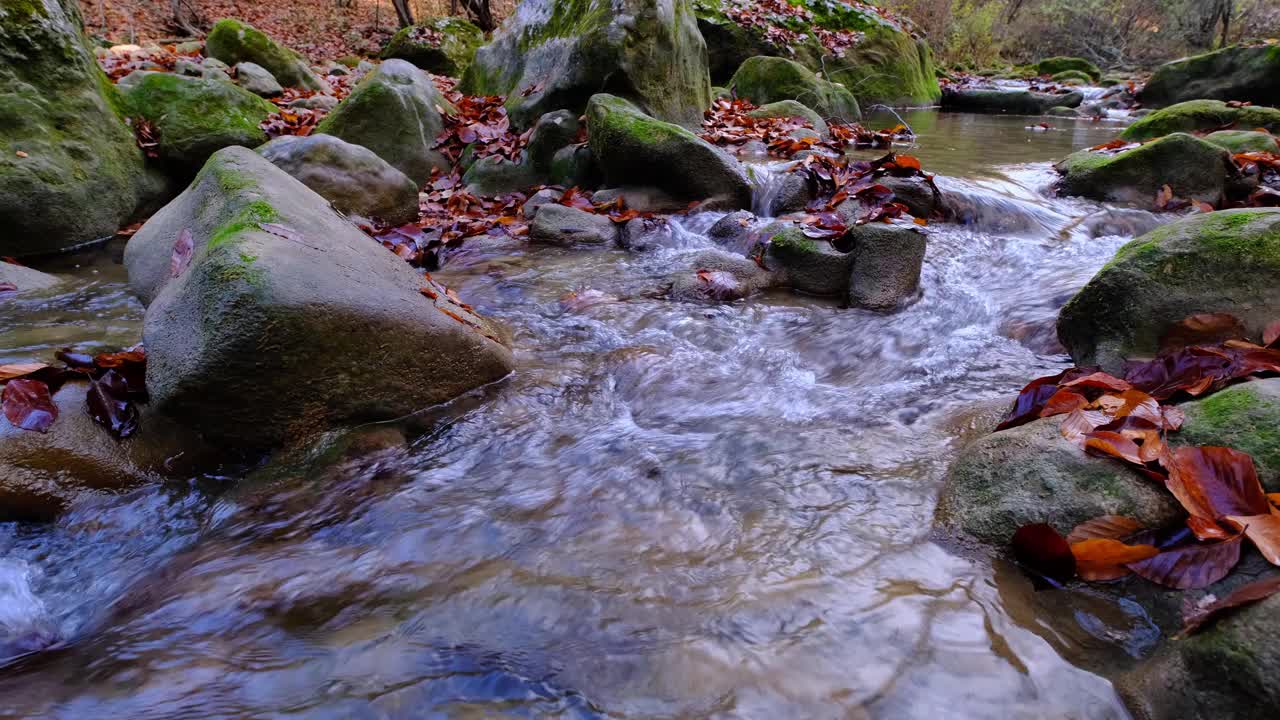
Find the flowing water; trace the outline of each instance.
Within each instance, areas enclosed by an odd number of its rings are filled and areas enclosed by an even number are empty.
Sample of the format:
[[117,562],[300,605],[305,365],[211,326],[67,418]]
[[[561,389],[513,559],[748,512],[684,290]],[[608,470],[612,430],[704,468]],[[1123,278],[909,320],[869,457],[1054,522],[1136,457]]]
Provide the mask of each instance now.
[[[955,555],[931,539],[932,512],[943,474],[976,412],[1067,362],[1051,333],[1056,309],[1149,217],[1117,222],[1095,203],[1046,197],[1050,160],[1112,137],[1117,126],[1057,119],[1055,131],[1028,131],[1031,119],[918,112],[905,116],[920,135],[914,152],[965,203],[967,224],[932,226],[920,301],[895,315],[878,314],[780,292],[729,305],[684,304],[657,298],[652,291],[685,255],[711,245],[701,234],[715,216],[686,219],[671,246],[648,252],[514,247],[462,252],[437,277],[512,330],[519,368],[508,380],[418,418],[424,434],[409,445],[326,471],[263,471],[247,479],[196,477],[80,504],[52,526],[0,525],[0,646],[21,655],[0,668],[0,718],[426,718],[430,717],[701,718],[1127,718],[1109,682],[1064,660],[1076,643],[1132,645],[1143,637],[1095,618],[1077,638],[1052,638],[1006,600],[991,564]],[[126,345],[139,337],[142,308],[128,296],[115,246],[61,261],[78,282],[62,295],[0,303],[0,362],[46,358],[59,346]]]

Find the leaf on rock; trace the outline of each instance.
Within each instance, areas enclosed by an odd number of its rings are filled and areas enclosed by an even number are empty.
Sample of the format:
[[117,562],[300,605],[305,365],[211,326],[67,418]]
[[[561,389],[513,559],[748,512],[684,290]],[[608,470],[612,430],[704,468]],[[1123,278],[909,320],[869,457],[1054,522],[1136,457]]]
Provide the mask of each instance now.
[[1246,330],[1241,320],[1230,313],[1206,313],[1191,316],[1175,324],[1166,331],[1160,340],[1160,351],[1173,350],[1193,345],[1218,343],[1232,339],[1241,339],[1246,337]]
[[1196,609],[1194,613],[1184,617],[1184,625],[1178,637],[1185,637],[1191,635],[1207,624],[1217,619],[1230,610],[1251,604],[1268,598],[1280,591],[1280,575],[1255,581],[1236,588],[1224,598],[1219,599],[1203,607]]
[[1204,588],[1223,578],[1235,567],[1239,560],[1243,535],[1238,535],[1219,543],[1204,543],[1194,542],[1165,550],[1150,558],[1129,564],[1128,568],[1141,577],[1161,585],[1177,589]]
[[1143,529],[1141,523],[1135,519],[1117,515],[1105,515],[1084,522],[1076,526],[1068,535],[1066,539],[1069,544],[1074,545],[1088,539],[1106,539],[1121,540]]
[[1012,543],[1014,555],[1018,562],[1028,569],[1047,578],[1060,582],[1070,579],[1075,573],[1075,557],[1069,544],[1052,526],[1044,523],[1027,524],[1018,529],[1013,536]]
[[1267,560],[1274,565],[1280,565],[1280,515],[1273,510],[1263,514],[1248,516],[1229,516],[1224,519],[1229,523],[1243,531],[1244,535],[1253,543]]
[[11,424],[21,429],[46,433],[58,416],[58,410],[51,397],[48,386],[44,381],[19,378],[10,380],[4,385],[0,401],[5,416]]
[[1211,520],[1216,520],[1231,516],[1251,516],[1269,513],[1270,505],[1259,482],[1252,458],[1247,454],[1230,448],[1205,446],[1178,448],[1167,455],[1169,475],[1167,486],[1189,514]]
[[1263,345],[1269,348],[1276,346],[1278,341],[1280,341],[1280,320],[1272,322],[1264,329],[1262,339]]
[[1068,388],[1096,388],[1109,391],[1122,392],[1132,389],[1131,383],[1104,372],[1095,372],[1061,383],[1059,387]]
[[1092,581],[1113,580],[1130,574],[1126,564],[1142,561],[1156,556],[1160,551],[1152,545],[1129,545],[1114,539],[1106,538],[1093,538],[1069,545],[1075,559],[1077,574],[1083,579]]
[[1232,535],[1222,528],[1216,521],[1203,518],[1196,516],[1189,516],[1186,521],[1187,526],[1199,540],[1205,541],[1212,540],[1220,540],[1228,538]]
[[1040,417],[1048,417],[1068,413],[1088,405],[1089,401],[1086,397],[1073,390],[1062,388],[1054,393],[1045,403],[1039,414]]
[[179,234],[173,245],[170,261],[170,273],[172,278],[180,277],[190,265],[194,251],[194,243],[192,233],[189,228],[184,228]]
[[124,377],[112,368],[97,379],[92,379],[86,398],[89,413],[97,423],[109,429],[119,439],[129,437],[138,428],[139,414],[137,408],[129,399],[129,386]]
[[1136,465],[1143,465],[1140,447],[1134,442],[1120,433],[1108,431],[1096,431],[1085,436],[1085,449],[1091,454],[1114,457]]

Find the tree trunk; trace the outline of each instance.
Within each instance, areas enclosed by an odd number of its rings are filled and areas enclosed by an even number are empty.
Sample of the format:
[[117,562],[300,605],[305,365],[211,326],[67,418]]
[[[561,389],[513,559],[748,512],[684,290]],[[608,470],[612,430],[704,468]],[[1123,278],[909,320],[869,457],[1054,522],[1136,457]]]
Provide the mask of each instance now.
[[391,0],[395,9],[400,27],[407,27],[414,24],[414,20],[411,8],[409,4],[409,0]]

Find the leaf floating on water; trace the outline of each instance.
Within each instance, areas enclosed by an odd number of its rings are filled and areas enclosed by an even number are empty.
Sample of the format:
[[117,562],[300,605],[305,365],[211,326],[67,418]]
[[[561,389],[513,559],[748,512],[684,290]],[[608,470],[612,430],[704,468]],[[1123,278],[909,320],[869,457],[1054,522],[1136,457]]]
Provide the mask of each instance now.
[[173,246],[170,261],[170,274],[172,278],[178,278],[184,273],[191,263],[194,251],[194,240],[190,229],[184,228],[180,233]]
[[1128,564],[1128,568],[1141,577],[1164,586],[1182,590],[1206,587],[1222,579],[1239,563],[1243,535],[1238,535],[1219,543],[1203,543],[1195,542],[1164,550],[1151,558]]
[[108,371],[97,379],[92,379],[86,398],[89,413],[96,422],[110,430],[118,438],[123,439],[133,434],[138,427],[139,415],[137,408],[129,399],[129,386],[124,378],[113,369]]
[[1016,559],[1025,567],[1047,578],[1060,582],[1067,580],[1074,576],[1076,571],[1076,560],[1070,545],[1052,526],[1043,523],[1025,525],[1016,531],[1012,540],[1013,551]]
[[19,378],[10,380],[4,386],[0,398],[0,402],[5,416],[11,424],[21,429],[46,433],[58,416],[58,410],[51,397],[48,386],[44,381]]
[[1268,598],[1280,591],[1280,575],[1255,581],[1239,587],[1234,590],[1225,597],[1198,609],[1190,615],[1184,617],[1184,625],[1178,637],[1186,637],[1194,633],[1207,624],[1219,618],[1230,610],[1251,604]]
[[1068,535],[1066,539],[1069,544],[1074,545],[1088,539],[1104,539],[1121,540],[1142,530],[1142,524],[1135,519],[1117,515],[1104,515],[1077,525]]
[[1159,549],[1150,545],[1130,545],[1111,538],[1091,538],[1069,545],[1074,556],[1077,574],[1083,579],[1094,581],[1117,579],[1131,573],[1126,564],[1145,560],[1159,554]]

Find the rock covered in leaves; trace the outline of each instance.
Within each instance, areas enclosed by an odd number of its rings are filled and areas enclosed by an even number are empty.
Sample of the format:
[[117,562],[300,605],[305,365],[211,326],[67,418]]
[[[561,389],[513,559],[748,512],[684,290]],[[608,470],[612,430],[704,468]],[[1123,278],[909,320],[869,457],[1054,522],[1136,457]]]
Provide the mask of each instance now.
[[256,149],[258,153],[329,201],[340,211],[366,218],[382,220],[393,225],[399,225],[417,220],[419,209],[418,186],[405,175],[368,149],[324,133],[307,136],[281,136]]
[[1181,508],[1169,493],[1113,460],[1088,455],[1061,434],[1062,417],[1049,417],[980,437],[962,450],[949,469],[936,511],[938,524],[989,544],[1004,546],[1022,525],[1045,522],[1055,527],[1070,529],[1085,521],[1104,515],[1121,515],[1137,519],[1147,527],[1158,527],[1182,518]]
[[469,192],[479,195],[493,196],[522,191],[536,185],[552,183],[574,187],[575,169],[557,171],[555,157],[562,150],[575,150],[569,147],[577,138],[580,126],[577,116],[569,111],[559,110],[542,115],[529,132],[527,144],[520,153],[519,161],[512,161],[499,154],[482,157],[472,163],[463,176]]
[[858,103],[853,94],[843,85],[823,80],[799,63],[780,57],[758,56],[747,59],[738,69],[728,84],[737,95],[761,106],[780,101],[791,100],[801,103],[825,118],[843,122],[855,122],[861,118]]
[[706,40],[712,81],[723,84],[750,56],[769,55],[793,59],[816,73],[822,73],[828,80],[845,85],[863,105],[879,103],[897,106],[919,106],[936,104],[940,94],[929,44],[914,35],[907,22],[867,3],[830,0],[694,0],[698,24]]
[[1077,195],[1094,199],[1129,203],[1148,208],[1157,206],[1157,194],[1167,184],[1175,197],[1205,202],[1216,206],[1223,202],[1228,188],[1228,182],[1237,173],[1227,150],[1185,133],[1175,133],[1140,146],[1113,151],[1106,149],[1089,149],[1078,151],[1058,163],[1055,168],[1062,176],[1058,184],[1059,192],[1066,195]]
[[1274,133],[1280,133],[1280,110],[1271,107],[1230,105],[1220,100],[1191,100],[1157,110],[1139,119],[1121,133],[1121,138],[1130,141],[1144,141],[1177,132],[1189,132],[1218,128],[1230,125],[1243,129],[1264,128]]
[[1003,113],[1025,115],[1044,115],[1054,108],[1076,108],[1083,102],[1083,95],[1077,92],[1057,93],[1036,92],[1029,90],[1010,90],[998,88],[966,87],[948,87],[942,94],[941,104],[944,110],[985,113]]
[[711,99],[705,47],[688,0],[524,0],[493,35],[492,41],[479,49],[458,86],[463,93],[478,95],[503,95],[512,121],[519,127],[527,127],[546,112],[563,108],[579,114],[593,94],[620,91],[654,117],[695,128]]
[[108,237],[125,224],[147,194],[143,156],[124,121],[117,93],[100,71],[84,39],[78,5],[56,0],[32,0],[0,4],[0,227],[0,255],[21,256],[54,252]]
[[48,289],[57,286],[63,281],[59,278],[25,266],[0,260],[0,295],[16,292],[22,292]]
[[820,136],[827,136],[828,132],[827,124],[819,114],[812,109],[797,101],[788,99],[764,104],[757,108],[748,112],[748,116],[755,118],[781,118],[785,119],[798,118],[808,122]]
[[1280,45],[1268,44],[1253,46],[1237,45],[1167,63],[1158,67],[1137,97],[1145,106],[1159,107],[1194,99],[1209,99],[1252,102],[1259,105],[1273,106],[1280,105]]
[[316,128],[316,132],[336,136],[350,143],[368,148],[402,172],[420,186],[430,177],[433,169],[448,170],[452,163],[433,146],[444,125],[443,114],[453,114],[456,110],[443,96],[426,74],[406,61],[387,60],[357,84],[350,93]]
[[156,72],[147,74],[125,91],[123,103],[132,117],[145,119],[154,130],[155,146],[159,159],[190,177],[216,150],[233,145],[256,147],[268,139],[259,124],[277,109],[269,102],[235,85],[226,82]]
[[593,158],[603,174],[605,183],[615,186],[646,185],[660,189],[679,199],[696,201],[718,198],[730,207],[745,208],[751,206],[752,190],[744,169],[739,162],[682,127],[650,117],[625,99],[605,94],[592,97],[587,109],[589,144]]
[[1238,316],[1249,334],[1260,337],[1265,326],[1280,316],[1280,208],[1229,210],[1200,214],[1162,226],[1126,244],[1063,308],[1058,319],[1058,336],[1079,365],[1097,364],[1116,369],[1127,358],[1152,357],[1160,347],[1162,336],[1176,323],[1194,314],[1224,312]]
[[427,18],[412,26],[402,28],[388,42],[381,54],[382,59],[402,59],[430,73],[455,77],[461,76],[474,57],[476,51],[484,42],[484,32],[470,21],[459,17]]
[[209,32],[204,48],[205,55],[234,66],[242,62],[252,62],[268,70],[279,83],[285,86],[328,93],[330,89],[328,84],[311,70],[304,58],[296,52],[277,43],[265,34],[248,24],[233,18],[227,18],[218,21]]
[[531,242],[543,243],[562,246],[585,245],[602,245],[611,246],[617,243],[619,231],[612,220],[607,216],[559,204],[544,204],[538,211],[530,227],[529,237]]
[[310,189],[249,149],[227,148],[215,154],[185,192],[150,219],[128,244],[124,258],[132,287],[148,306],[143,327],[148,356],[146,379],[153,411],[199,431],[218,448],[254,449],[283,444],[336,424],[392,418],[435,404],[507,375],[513,358],[489,322],[351,225]]

